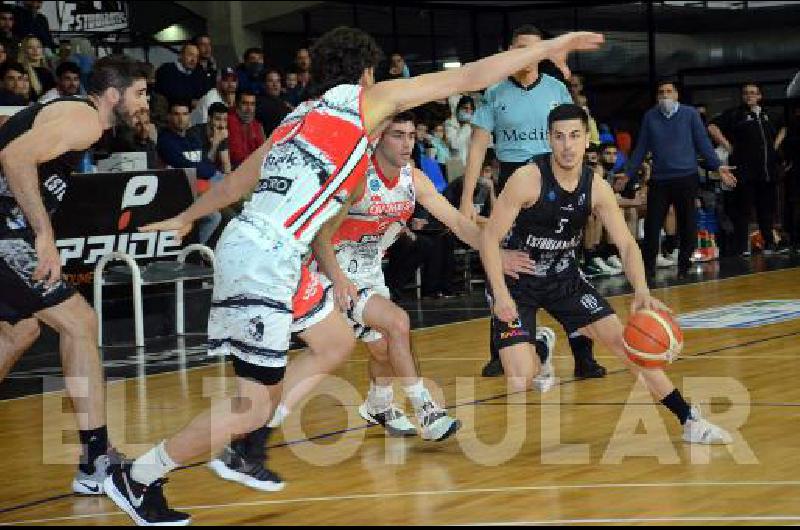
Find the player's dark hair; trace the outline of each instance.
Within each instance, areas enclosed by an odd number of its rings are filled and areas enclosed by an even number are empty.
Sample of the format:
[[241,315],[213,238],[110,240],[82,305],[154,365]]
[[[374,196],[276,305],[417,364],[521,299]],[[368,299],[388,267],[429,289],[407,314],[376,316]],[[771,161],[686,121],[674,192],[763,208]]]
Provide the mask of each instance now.
[[122,92],[138,80],[146,80],[148,73],[146,64],[124,55],[113,55],[102,58],[95,63],[88,82],[87,92],[91,95],[100,95],[109,88],[115,88]]
[[362,30],[342,26],[334,29],[321,36],[309,50],[311,57],[311,76],[312,80],[308,92],[309,98],[317,98],[335,86],[346,84],[358,84],[365,70],[369,68],[374,68],[381,62],[383,55],[382,50],[371,36]]
[[580,106],[573,104],[561,104],[553,109],[548,116],[548,129],[552,131],[553,124],[560,121],[579,120],[583,123],[584,127],[588,132],[589,126],[589,117],[585,110]]

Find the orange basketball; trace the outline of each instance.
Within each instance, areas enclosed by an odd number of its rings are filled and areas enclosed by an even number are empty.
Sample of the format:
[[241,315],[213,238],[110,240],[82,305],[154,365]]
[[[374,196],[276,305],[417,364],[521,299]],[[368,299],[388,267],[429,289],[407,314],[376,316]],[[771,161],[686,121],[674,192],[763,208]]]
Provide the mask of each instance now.
[[684,339],[682,331],[675,319],[670,313],[663,311],[644,310],[631,315],[625,328],[623,337],[625,350],[631,361],[641,367],[650,369],[663,368],[668,364],[674,361],[681,354]]

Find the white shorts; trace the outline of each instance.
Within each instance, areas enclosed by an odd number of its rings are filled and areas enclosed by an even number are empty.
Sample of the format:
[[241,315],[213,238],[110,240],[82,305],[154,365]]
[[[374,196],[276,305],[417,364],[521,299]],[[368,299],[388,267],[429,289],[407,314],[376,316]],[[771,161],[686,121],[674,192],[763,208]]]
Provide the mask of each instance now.
[[293,300],[301,278],[303,247],[289,235],[263,220],[240,216],[229,223],[217,244],[215,282],[208,331],[210,355],[233,355],[245,362],[259,367],[278,368],[286,366],[293,320]]

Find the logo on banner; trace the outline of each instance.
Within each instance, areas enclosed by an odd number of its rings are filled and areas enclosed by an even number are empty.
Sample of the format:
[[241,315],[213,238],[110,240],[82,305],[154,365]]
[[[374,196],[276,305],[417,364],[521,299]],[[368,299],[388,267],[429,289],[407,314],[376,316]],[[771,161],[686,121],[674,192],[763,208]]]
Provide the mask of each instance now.
[[122,203],[120,208],[122,212],[118,222],[118,229],[121,231],[125,230],[130,224],[132,213],[130,209],[149,205],[155,199],[158,189],[158,178],[153,175],[138,175],[130,178],[123,195]]
[[756,300],[742,303],[702,310],[679,316],[679,323],[683,329],[733,329],[752,328],[764,326],[800,319],[800,300]]

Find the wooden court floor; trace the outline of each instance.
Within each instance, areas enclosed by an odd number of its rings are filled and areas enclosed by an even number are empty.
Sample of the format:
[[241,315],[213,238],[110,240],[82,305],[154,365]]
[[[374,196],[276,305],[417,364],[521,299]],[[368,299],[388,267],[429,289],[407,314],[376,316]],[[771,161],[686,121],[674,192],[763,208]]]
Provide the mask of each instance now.
[[[436,386],[465,426],[456,438],[439,444],[386,438],[379,427],[367,428],[356,412],[367,387],[365,352],[359,347],[352,359],[325,387],[325,394],[313,398],[272,443],[271,464],[289,483],[282,493],[262,494],[217,479],[201,464],[174,474],[166,490],[173,505],[193,513],[195,524],[320,524],[387,525],[592,523],[669,524],[800,524],[800,320],[751,329],[688,331],[684,358],[669,369],[674,381],[723,426],[739,433],[734,448],[693,449],[681,443],[679,427],[601,347],[596,354],[611,372],[604,380],[573,382],[572,360],[560,329],[556,363],[562,382],[554,393],[508,396],[503,380],[476,377],[485,359],[488,322],[483,319],[414,332],[413,341],[423,374]],[[61,393],[0,402],[0,524],[108,525],[130,523],[107,499],[69,496],[76,447],[71,419]],[[109,413],[113,439],[129,455],[139,455],[150,443],[169,435],[224,392],[223,365],[109,384]],[[800,299],[800,270],[793,269],[656,291],[678,313],[756,299]],[[628,314],[629,296],[611,300],[621,314]]]

